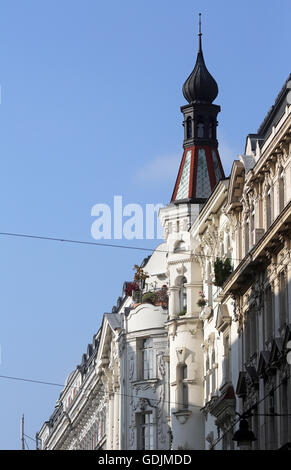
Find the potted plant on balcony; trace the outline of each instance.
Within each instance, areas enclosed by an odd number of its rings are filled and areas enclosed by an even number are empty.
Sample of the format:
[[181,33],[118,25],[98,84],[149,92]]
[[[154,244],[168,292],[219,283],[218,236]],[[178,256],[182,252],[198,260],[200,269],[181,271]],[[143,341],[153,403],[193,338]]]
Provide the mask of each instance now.
[[155,305],[156,295],[154,292],[149,291],[144,294],[143,293],[142,300],[141,298],[142,303],[149,303]]
[[135,272],[134,277],[134,281],[137,282],[141,289],[142,286],[141,285],[144,280],[149,277],[148,274],[145,273],[142,268],[137,265],[134,265]]
[[217,257],[214,263],[214,272],[215,276],[214,285],[218,287],[222,287],[222,286],[226,280],[230,275],[232,271],[232,267],[229,258],[227,258],[223,261],[222,259],[218,258]]
[[156,297],[155,300],[155,305],[158,306],[162,306],[163,308],[167,308],[168,306],[168,299],[167,286],[165,285],[163,285],[161,289],[155,292]]
[[137,283],[135,282],[129,282],[126,287],[125,290],[125,294],[128,296],[132,297],[132,299],[134,303],[135,306],[137,306],[137,304],[141,302],[141,292],[139,287]]
[[201,291],[199,291],[199,294],[200,296],[197,302],[197,305],[202,308],[206,306],[207,305],[207,301],[206,301],[204,293]]

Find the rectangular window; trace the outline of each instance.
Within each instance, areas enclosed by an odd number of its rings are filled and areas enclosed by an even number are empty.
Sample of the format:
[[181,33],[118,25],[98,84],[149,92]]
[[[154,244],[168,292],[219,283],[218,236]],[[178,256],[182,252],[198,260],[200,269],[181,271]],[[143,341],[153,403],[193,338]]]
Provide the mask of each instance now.
[[225,378],[225,382],[229,381],[231,380],[230,365],[230,340],[229,335],[226,335],[224,338],[224,364]]
[[188,408],[188,383],[186,382],[187,378],[187,367],[186,365],[182,367],[182,372],[183,390],[183,394],[182,392],[183,398],[183,408],[186,409]]
[[141,355],[141,379],[145,380],[152,379],[153,377],[153,354],[152,341],[149,337],[148,339],[144,339],[142,342]]
[[274,328],[273,299],[273,295],[272,288],[270,285],[266,288],[265,293],[265,303],[264,307],[265,319],[265,341],[268,341],[273,337],[274,333]]
[[244,342],[245,362],[249,360],[250,356],[250,323],[249,318],[248,318],[245,324],[244,331]]
[[280,213],[283,209],[285,204],[284,195],[284,176],[283,171],[280,176],[279,183],[279,207]]
[[280,313],[279,317],[280,321],[280,327],[282,328],[286,322],[286,310],[287,312],[286,305],[287,296],[286,294],[287,288],[285,275],[284,271],[282,271],[279,276],[279,287]]
[[249,317],[250,325],[250,354],[252,355],[256,353],[258,349],[257,329],[257,317],[256,310],[251,310],[250,313]]
[[249,220],[247,220],[245,226],[245,254],[246,256],[249,250]]
[[154,445],[154,430],[153,413],[138,413],[137,416],[137,442],[139,450],[153,450],[155,446]]
[[267,194],[266,201],[266,228],[268,229],[272,222],[272,203],[271,194],[271,190],[269,189]]

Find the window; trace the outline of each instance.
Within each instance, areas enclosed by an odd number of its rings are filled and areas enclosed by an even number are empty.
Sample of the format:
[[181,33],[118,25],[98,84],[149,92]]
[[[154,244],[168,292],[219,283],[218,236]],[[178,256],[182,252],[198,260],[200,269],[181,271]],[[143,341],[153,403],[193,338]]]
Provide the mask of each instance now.
[[[251,232],[252,235],[255,228],[255,210],[256,209],[252,208],[251,215],[250,223],[251,227],[250,226]],[[252,245],[254,241],[255,240],[252,240]]]
[[246,219],[245,228],[245,256],[248,253],[249,249],[249,219]]
[[206,379],[206,402],[208,401],[210,392],[210,380],[209,376],[210,370],[209,372],[210,366],[209,368],[209,363],[208,350],[207,353],[205,368],[207,370],[205,371]]
[[192,138],[192,120],[190,116],[189,116],[186,121],[186,133],[187,139]]
[[202,116],[198,116],[197,127],[197,137],[202,138],[204,137],[204,125],[203,118]]
[[177,368],[177,394],[176,398],[178,407],[180,409],[188,409],[188,384],[187,380],[188,376],[188,371],[187,366],[188,365],[184,364],[183,365],[179,365]]
[[187,295],[186,286],[187,280],[184,276],[181,281],[180,298],[180,310],[181,312],[184,311],[186,312],[187,308]]
[[247,319],[244,326],[244,358],[245,362],[249,360],[250,356],[250,322],[248,317]]
[[285,204],[284,197],[284,190],[285,192],[284,185],[284,176],[283,171],[280,175],[279,184],[279,211],[281,212],[283,209]]
[[186,251],[186,245],[184,241],[179,241],[176,245],[174,250],[175,254],[177,252],[181,252]]
[[255,309],[250,309],[246,321],[244,332],[245,354],[245,361],[247,362],[250,358],[252,355],[256,353],[258,348],[257,319],[257,313]]
[[187,379],[187,367],[185,364],[182,368],[182,372],[183,392],[183,408],[188,408],[188,386],[187,382],[185,382]]
[[231,381],[230,359],[230,339],[229,335],[225,335],[224,338],[224,370],[225,382]]
[[250,350],[250,354],[252,355],[256,353],[258,349],[258,344],[257,325],[257,311],[253,309],[252,309],[250,313],[249,319],[250,323],[251,338]]
[[271,188],[269,188],[267,193],[266,200],[266,228],[268,229],[271,224],[272,220],[272,207],[271,192]]
[[272,287],[269,285],[265,290],[265,299],[264,310],[265,336],[265,341],[268,341],[273,337],[274,333],[274,324],[273,303],[273,296]]
[[153,355],[152,340],[150,338],[142,340],[141,347],[141,379],[145,380],[152,379],[153,377]]
[[208,305],[211,306],[212,306],[213,296],[213,290],[211,274],[212,273],[211,264],[212,263],[208,263],[207,277],[208,281]]
[[137,421],[137,446],[139,450],[152,450],[155,448],[154,437],[154,428],[153,415],[150,411],[145,413],[139,413],[136,415]]
[[213,349],[212,353],[211,362],[211,393],[214,394],[216,390],[216,386],[215,365],[215,352]]
[[285,273],[284,271],[281,271],[279,275],[279,316],[280,328],[282,328],[286,322],[286,314],[287,310],[286,305],[287,295],[287,287]]

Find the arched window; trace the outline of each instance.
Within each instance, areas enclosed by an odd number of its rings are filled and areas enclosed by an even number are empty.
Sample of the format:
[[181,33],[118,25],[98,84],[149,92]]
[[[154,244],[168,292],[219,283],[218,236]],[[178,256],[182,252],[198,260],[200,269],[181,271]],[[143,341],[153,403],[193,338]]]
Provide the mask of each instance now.
[[175,254],[177,252],[182,252],[186,250],[186,245],[184,241],[182,240],[178,242],[175,246],[174,250]]
[[192,120],[190,116],[189,116],[186,121],[186,135],[187,139],[192,138]]
[[204,136],[204,126],[205,128],[203,118],[202,116],[198,116],[197,125],[197,137],[203,138]]

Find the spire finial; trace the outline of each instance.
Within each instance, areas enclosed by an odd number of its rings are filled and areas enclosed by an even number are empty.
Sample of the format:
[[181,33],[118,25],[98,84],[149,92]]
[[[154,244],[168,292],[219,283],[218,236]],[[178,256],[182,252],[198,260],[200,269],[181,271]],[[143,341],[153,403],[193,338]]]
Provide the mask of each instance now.
[[199,31],[198,35],[199,39],[199,52],[202,52],[202,43],[201,39],[202,35],[201,30],[201,13],[199,13]]

